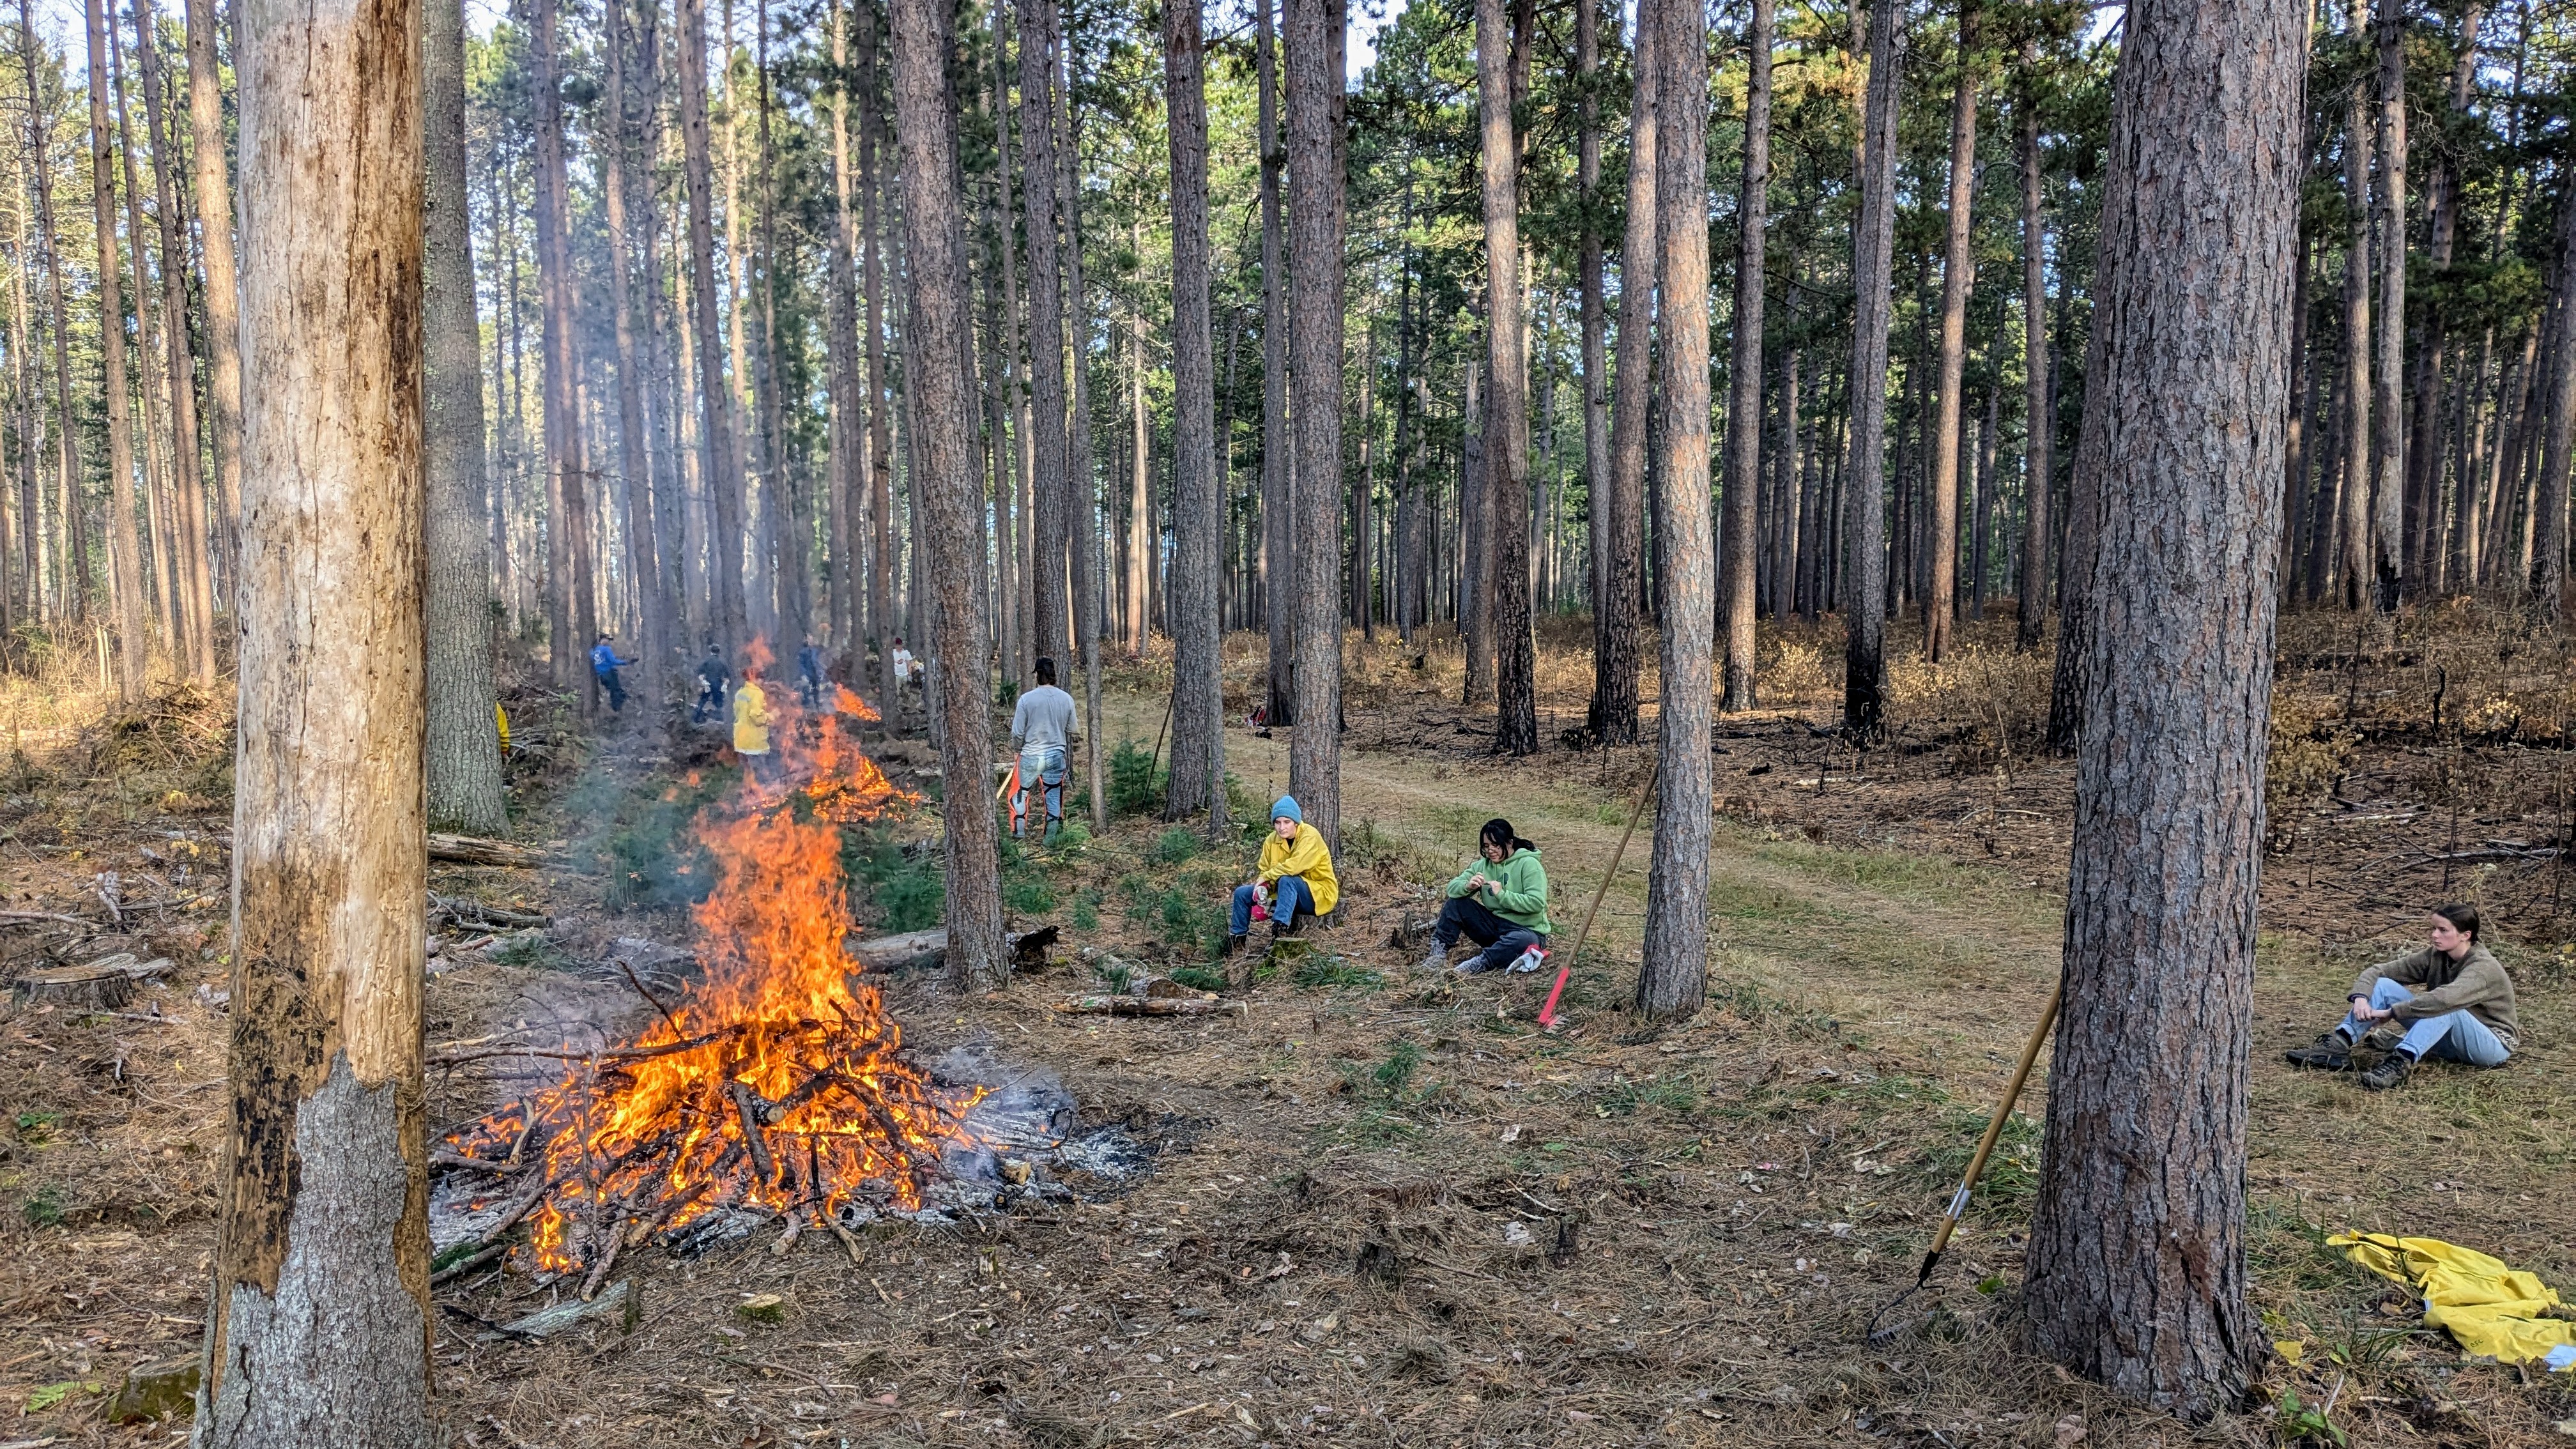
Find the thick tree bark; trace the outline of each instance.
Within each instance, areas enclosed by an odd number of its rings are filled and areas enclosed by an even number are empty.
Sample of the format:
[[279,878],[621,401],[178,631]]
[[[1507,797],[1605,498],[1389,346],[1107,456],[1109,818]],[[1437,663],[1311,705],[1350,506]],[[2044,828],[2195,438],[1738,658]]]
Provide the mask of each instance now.
[[1328,844],[1339,848],[1341,679],[1339,594],[1345,199],[1342,148],[1345,0],[1288,0],[1284,35],[1287,65],[1290,252],[1294,291],[1301,300],[1291,319],[1292,418],[1295,431],[1291,526],[1297,531],[1293,713],[1297,724],[1290,748],[1291,790]]
[[502,836],[508,829],[494,707],[490,562],[485,492],[487,457],[467,185],[465,42],[461,0],[424,0],[422,7],[425,182],[423,305],[421,319],[426,367],[424,446],[426,463],[425,580],[426,799],[430,827],[480,836]]
[[1475,34],[1481,137],[1481,191],[1486,263],[1488,369],[1491,381],[1484,420],[1485,456],[1484,491],[1492,504],[1490,546],[1494,554],[1492,619],[1497,710],[1496,752],[1523,756],[1538,749],[1529,568],[1529,461],[1528,392],[1518,230],[1518,153],[1512,116],[1510,37],[1505,0],[1477,0]]
[[2381,179],[2373,198],[2380,286],[2378,353],[2373,381],[2372,560],[2375,608],[2383,614],[2392,612],[2415,581],[2405,569],[2404,509],[2406,493],[2404,461],[2404,417],[2400,388],[2404,365],[2407,234],[2406,205],[2408,145],[2404,87],[2405,0],[2378,0],[2376,35],[2378,62],[2377,140]]
[[1982,622],[1989,583],[1989,545],[1994,497],[1996,447],[2000,426],[2000,389],[1989,387],[1986,410],[1980,422],[1977,448],[1973,520],[1974,532],[1969,551],[1972,563],[1969,618]]
[[[2372,136],[2371,107],[2364,83],[2357,78],[2346,100],[2344,148],[2346,201],[2351,220],[2345,261],[2345,358],[2341,532],[2339,579],[2344,608],[2355,611],[2364,606],[2372,556],[2373,512],[2371,507],[2373,386],[2370,344],[2371,174]],[[2367,30],[2366,0],[2347,0],[2347,31],[2356,42]]]
[[713,199],[706,83],[707,49],[704,0],[678,0],[680,24],[679,105],[683,138],[695,351],[714,520],[709,550],[714,560],[710,619],[719,647],[729,656],[749,641],[742,549],[745,531],[744,482],[734,398],[725,375],[718,320],[720,291],[713,258]]
[[603,155],[598,160],[607,235],[607,267],[614,342],[620,454],[619,513],[628,580],[640,625],[638,690],[646,727],[656,726],[666,693],[663,681],[673,657],[667,630],[671,611],[665,596],[657,546],[644,411],[646,361],[640,341],[631,275],[633,228],[629,218],[628,193],[639,179],[634,173],[632,112],[627,83],[629,32],[625,0],[604,0],[608,81]]
[[949,973],[960,984],[994,984],[1007,972],[990,776],[991,741],[985,681],[988,638],[973,597],[983,569],[985,535],[975,461],[963,198],[959,186],[956,115],[947,80],[946,7],[929,0],[891,0],[893,77],[911,307],[907,325],[909,432],[915,466],[911,476],[922,525],[915,535],[926,574],[939,667],[933,679],[940,703]]
[[894,706],[866,670],[867,623],[861,570],[855,555],[865,547],[868,492],[864,409],[860,406],[857,306],[857,221],[853,198],[848,21],[839,0],[831,0],[828,25],[833,66],[841,73],[832,98],[831,143],[834,209],[828,257],[829,474],[832,638],[854,681],[869,680],[868,693],[883,715]]
[[1596,501],[1594,527],[1608,534],[1604,561],[1602,647],[1598,650],[1589,724],[1604,745],[1631,745],[1637,741],[1644,538],[1645,474],[1657,271],[1658,80],[1656,0],[1639,0],[1624,233],[1620,261],[1615,377],[1607,475],[1602,499]]
[[2089,661],[2065,937],[2065,973],[2024,1299],[2039,1350],[2126,1395],[2195,1422],[2237,1406],[2260,1342],[2244,1293],[2245,1136],[2265,754],[2272,678],[2278,517],[2306,58],[2304,7],[2284,0],[2161,0],[2132,11],[2114,91],[2095,318],[2101,366],[2088,376],[2104,439],[2097,542],[2079,607],[2117,647]]
[[[1053,179],[1064,230],[1067,313],[1072,350],[1068,467],[1061,498],[1067,538],[1070,622],[1084,686],[1083,719],[1101,719],[1103,685],[1099,649],[1102,630],[1101,529],[1091,405],[1090,297],[1084,280],[1078,174],[1080,135],[1071,50],[1058,30],[1060,14],[1050,0],[1050,76],[1064,102],[1058,113],[1063,129]],[[1084,750],[1093,831],[1105,835],[1109,822],[1103,732],[1097,725],[1086,732]]]
[[98,267],[95,277],[102,319],[101,339],[110,455],[109,488],[113,595],[117,632],[117,676],[120,698],[128,705],[139,703],[145,695],[148,658],[148,611],[135,500],[136,488],[115,213],[116,199],[109,135],[108,34],[102,0],[87,0],[89,99],[95,235]]
[[597,679],[587,665],[587,653],[598,630],[585,440],[581,416],[577,327],[578,283],[572,266],[564,120],[559,76],[558,0],[535,0],[530,46],[537,177],[536,195],[539,276],[543,297],[544,382],[546,453],[551,502],[560,510],[549,517],[549,661],[555,683],[579,689],[586,713],[596,713],[600,703]]
[[430,1313],[422,1031],[426,863],[424,800],[421,23],[407,3],[345,9],[245,0],[238,14],[246,274],[242,339],[250,374],[265,380],[245,421],[244,551],[241,578],[229,1124],[199,1434],[207,1449],[257,1449],[286,1443],[426,1447]]
[[1174,417],[1174,530],[1171,630],[1175,644],[1172,765],[1165,817],[1176,821],[1204,813],[1211,839],[1226,827],[1220,610],[1221,498],[1217,477],[1208,236],[1207,121],[1202,67],[1204,43],[1199,0],[1165,0],[1163,24],[1164,76],[1171,181]]
[[204,479],[200,463],[200,432],[196,409],[194,357],[187,305],[188,262],[185,225],[170,172],[169,130],[163,115],[163,81],[152,0],[135,0],[134,11],[162,252],[164,337],[171,416],[172,461],[171,474],[176,575],[171,581],[185,622],[186,668],[190,681],[202,687],[215,683],[214,594]]
[[2535,619],[2552,628],[2560,623],[2564,606],[2571,466],[2576,466],[2576,364],[2563,356],[2567,309],[2576,297],[2576,180],[2561,183],[2557,274],[2552,285],[2553,305],[2559,316],[2554,338],[2558,359],[2544,364],[2547,382],[2545,431],[2533,498],[2523,534]]
[[1272,22],[1272,0],[1255,0],[1260,173],[1261,250],[1264,299],[1262,465],[1260,490],[1262,603],[1267,637],[1267,719],[1273,727],[1294,722],[1293,683],[1296,627],[1295,566],[1296,531],[1292,503],[1294,441],[1289,427],[1289,335],[1293,326],[1285,261],[1282,197],[1284,160],[1278,115],[1278,62]]
[[1711,743],[1715,586],[1710,514],[1706,135],[1708,102],[1705,10],[1697,4],[1668,0],[1657,8],[1658,124],[1657,188],[1663,345],[1661,383],[1663,483],[1657,512],[1667,605],[1661,634],[1658,785],[1642,959],[1634,1006],[1643,1015],[1660,1018],[1694,1015],[1705,1000],[1713,769]]
[[2279,563],[2280,605],[2287,608],[2297,577],[2297,548],[2307,461],[2307,418],[2313,369],[2309,355],[2308,307],[2310,299],[2309,238],[2304,226],[2296,244],[2291,308],[2289,353],[2291,368],[2284,451],[2281,547]]
[[1065,307],[1057,233],[1059,213],[1053,180],[1057,167],[1050,56],[1055,22],[1053,0],[1017,0],[1020,136],[1025,164],[1024,208],[1028,293],[1028,356],[1031,386],[1029,428],[1034,445],[1032,611],[1032,653],[1069,668],[1067,548],[1072,487],[1066,441]]
[[208,365],[207,394],[215,480],[214,509],[220,572],[229,581],[238,568],[237,533],[241,478],[241,381],[239,351],[239,296],[234,259],[231,191],[226,165],[220,77],[215,48],[216,0],[186,0],[187,49],[194,184],[192,197],[198,224],[199,256],[203,274]]
[[892,489],[893,455],[890,434],[891,406],[886,378],[884,230],[880,215],[884,178],[876,166],[882,138],[876,41],[879,12],[873,3],[860,8],[856,35],[861,103],[859,167],[866,328],[870,546],[867,612],[875,637],[879,696],[890,702],[885,715],[890,724],[902,722],[901,691],[892,686],[890,640],[899,632],[892,611],[895,542]]
[[1744,152],[1738,212],[1738,238],[1726,450],[1726,465],[1718,603],[1723,636],[1722,710],[1735,713],[1756,707],[1755,667],[1758,499],[1761,470],[1763,344],[1774,11],[1772,0],[1752,0],[1746,40],[1748,67]]
[[1979,0],[1962,0],[1959,19],[1958,68],[1952,113],[1939,345],[1937,416],[1931,446],[1932,475],[1928,535],[1928,587],[1924,602],[1924,655],[1930,663],[1945,661],[1958,604],[1956,579],[1967,311],[1976,266],[1971,251],[1972,198],[1975,173],[1976,109],[1975,49],[1978,42]]
[[2025,76],[2018,102],[2016,150],[2021,179],[2022,315],[2025,337],[2025,439],[2024,472],[2025,515],[2017,599],[2016,650],[2034,652],[2043,639],[2050,596],[2050,570],[2053,416],[2049,383],[2050,360],[2045,282],[2045,238],[2036,79]]
[[1884,513],[1886,406],[1896,152],[1895,128],[1905,42],[1902,5],[1882,3],[1870,18],[1859,219],[1854,229],[1854,275],[1858,283],[1851,385],[1851,451],[1845,495],[1847,574],[1842,596],[1848,608],[1844,729],[1856,738],[1875,738],[1882,726],[1887,575]]

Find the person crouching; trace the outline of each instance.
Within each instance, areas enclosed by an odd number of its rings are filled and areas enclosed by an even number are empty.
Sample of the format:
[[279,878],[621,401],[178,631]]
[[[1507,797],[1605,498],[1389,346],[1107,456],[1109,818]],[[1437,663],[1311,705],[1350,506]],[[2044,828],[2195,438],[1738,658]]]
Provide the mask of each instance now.
[[1246,943],[1255,901],[1265,890],[1269,892],[1268,910],[1274,939],[1296,932],[1300,914],[1318,918],[1329,915],[1338,903],[1338,885],[1329,851],[1320,830],[1303,822],[1301,807],[1293,796],[1281,796],[1272,809],[1273,832],[1264,839],[1254,880],[1238,886],[1233,893],[1228,952],[1240,951]]
[[2428,1058],[2458,1061],[2481,1067],[2499,1067],[2509,1059],[2518,1038],[2512,981],[2496,957],[2478,942],[2481,918],[2473,905],[2446,905],[2429,916],[2427,948],[2364,969],[2348,993],[2349,1012],[2344,1021],[2309,1045],[2286,1054],[2293,1067],[2334,1071],[2354,1070],[2356,1049],[2366,1038],[2394,1033],[2397,1039],[2385,1057],[2362,1073],[2361,1086],[2377,1092],[2401,1086],[2415,1065]]
[[1544,948],[1553,933],[1547,910],[1548,885],[1536,846],[1516,835],[1508,819],[1489,819],[1479,834],[1480,861],[1449,883],[1431,946],[1419,966],[1434,971],[1446,967],[1447,957],[1462,935],[1484,949],[1457,966],[1460,974],[1476,974],[1515,964],[1532,947]]

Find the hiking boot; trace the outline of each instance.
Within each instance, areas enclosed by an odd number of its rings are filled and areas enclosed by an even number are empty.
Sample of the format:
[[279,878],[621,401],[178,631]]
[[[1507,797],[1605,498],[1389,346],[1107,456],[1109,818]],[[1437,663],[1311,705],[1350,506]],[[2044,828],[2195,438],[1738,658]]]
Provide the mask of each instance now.
[[1461,975],[1472,975],[1483,974],[1492,969],[1486,962],[1483,951],[1479,950],[1456,965],[1455,972]]
[[2284,1056],[2293,1068],[2337,1072],[2351,1070],[2354,1064],[2352,1057],[2353,1044],[2338,1030],[2330,1030],[2320,1035],[2311,1045],[2288,1051]]
[[1435,940],[1427,949],[1415,968],[1419,972],[1439,972],[1448,967],[1447,949]]
[[1247,948],[1247,934],[1230,934],[1222,954],[1229,957],[1240,954]]
[[1043,834],[1042,845],[1049,847],[1054,847],[1063,828],[1062,817],[1049,817]]
[[2372,1091],[2392,1090],[2405,1082],[2417,1060],[2400,1051],[2390,1053],[2378,1064],[2362,1074],[2360,1082],[2365,1089]]
[[1294,921],[1275,918],[1271,922],[1271,936],[1274,941],[1300,934],[1299,928]]

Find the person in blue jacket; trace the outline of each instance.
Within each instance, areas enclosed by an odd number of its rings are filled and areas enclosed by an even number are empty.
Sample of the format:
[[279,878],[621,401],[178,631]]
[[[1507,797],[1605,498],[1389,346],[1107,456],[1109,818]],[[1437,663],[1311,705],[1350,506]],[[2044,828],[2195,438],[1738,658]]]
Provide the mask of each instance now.
[[621,713],[626,698],[618,668],[637,664],[637,659],[619,657],[612,645],[613,635],[603,633],[598,636],[590,653],[591,665],[600,687],[608,696],[612,711]]

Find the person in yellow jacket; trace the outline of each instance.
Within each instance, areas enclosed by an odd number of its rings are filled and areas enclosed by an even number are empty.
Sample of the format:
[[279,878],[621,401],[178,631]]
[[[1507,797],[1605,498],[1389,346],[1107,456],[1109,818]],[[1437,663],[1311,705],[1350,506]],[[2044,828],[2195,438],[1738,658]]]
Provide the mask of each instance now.
[[1320,830],[1303,823],[1302,810],[1293,796],[1282,796],[1271,811],[1275,830],[1264,841],[1254,880],[1235,888],[1228,951],[1240,950],[1245,945],[1255,904],[1265,900],[1274,938],[1294,933],[1300,912],[1312,917],[1328,916],[1338,903],[1338,886],[1329,852]]
[[756,664],[746,664],[742,671],[742,680],[733,697],[733,748],[744,760],[747,771],[757,778],[769,778],[773,761],[769,728],[770,720],[765,693],[758,682],[760,671]]

